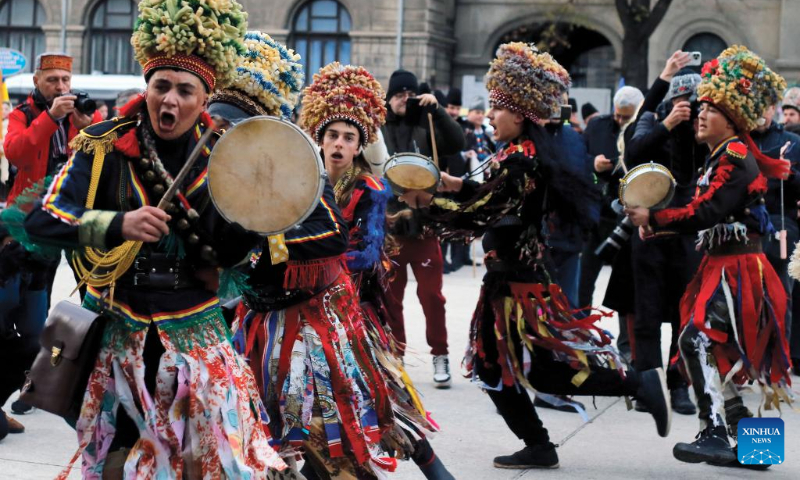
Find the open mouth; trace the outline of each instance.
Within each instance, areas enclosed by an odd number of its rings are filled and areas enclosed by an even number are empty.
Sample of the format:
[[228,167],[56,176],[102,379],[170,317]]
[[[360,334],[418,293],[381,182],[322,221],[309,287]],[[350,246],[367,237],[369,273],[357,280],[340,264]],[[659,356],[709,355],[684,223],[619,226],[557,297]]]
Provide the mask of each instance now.
[[341,153],[337,152],[336,152],[331,155],[331,157],[332,159],[339,160],[343,159],[343,155]]
[[159,126],[163,129],[167,130],[171,130],[175,125],[177,121],[176,117],[173,113],[169,112],[162,112],[159,116]]

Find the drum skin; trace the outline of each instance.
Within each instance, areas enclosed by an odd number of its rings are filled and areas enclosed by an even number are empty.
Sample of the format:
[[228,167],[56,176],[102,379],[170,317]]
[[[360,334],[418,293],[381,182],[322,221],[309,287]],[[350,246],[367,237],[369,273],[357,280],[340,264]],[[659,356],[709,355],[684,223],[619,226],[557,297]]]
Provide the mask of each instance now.
[[620,200],[626,207],[658,208],[666,206],[671,200],[674,194],[676,181],[667,168],[659,164],[651,163],[640,165],[628,172],[620,182],[619,191]]
[[284,232],[303,221],[315,208],[321,197],[326,179],[322,162],[317,146],[295,125],[274,117],[259,116],[245,120],[223,134],[212,151],[208,166],[208,183],[210,196],[221,215],[228,221],[240,224],[243,228],[265,235],[270,235]]
[[425,156],[413,153],[400,153],[393,156],[387,161],[385,169],[385,176],[391,185],[396,194],[401,194],[409,190],[431,190],[435,191],[440,180],[440,173],[437,167]]

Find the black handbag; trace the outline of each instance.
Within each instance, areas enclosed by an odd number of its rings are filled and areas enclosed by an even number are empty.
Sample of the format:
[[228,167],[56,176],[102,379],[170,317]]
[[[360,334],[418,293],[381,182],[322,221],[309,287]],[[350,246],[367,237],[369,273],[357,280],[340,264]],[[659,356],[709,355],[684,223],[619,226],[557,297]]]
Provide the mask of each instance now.
[[27,379],[21,391],[20,400],[48,412],[70,419],[78,418],[90,375],[94,369],[101,344],[106,319],[99,313],[94,312],[68,301],[61,301],[51,309],[41,336],[41,349],[27,375]]

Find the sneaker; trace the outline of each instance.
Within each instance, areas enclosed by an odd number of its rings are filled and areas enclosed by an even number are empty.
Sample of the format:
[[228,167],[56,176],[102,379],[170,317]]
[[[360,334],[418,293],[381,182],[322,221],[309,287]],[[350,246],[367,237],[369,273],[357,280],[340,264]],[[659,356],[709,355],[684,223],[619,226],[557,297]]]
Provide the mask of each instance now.
[[434,373],[433,378],[435,387],[442,389],[450,388],[451,384],[451,378],[449,364],[449,359],[447,355],[434,355],[433,358]]
[[725,426],[714,426],[712,425],[699,432],[694,442],[690,443],[679,443],[674,446],[673,451],[673,455],[677,460],[688,463],[695,463],[706,462],[714,465],[721,466],[728,465],[732,463],[738,463],[736,454],[729,444]]
[[525,448],[509,456],[499,456],[494,458],[494,465],[496,468],[509,469],[522,469],[543,468],[554,469],[560,467],[555,445],[548,442],[547,444],[526,446]]
[[634,403],[634,410],[638,412],[649,413],[649,409],[645,403],[637,399]]
[[25,427],[17,420],[7,414],[5,414],[8,426],[8,432],[12,434],[17,434],[25,432]]
[[672,410],[679,414],[686,415],[692,415],[696,414],[696,408],[689,396],[688,387],[682,386],[674,389],[670,391],[670,398]]
[[11,411],[15,414],[19,415],[23,415],[29,413],[33,413],[34,407],[21,400],[17,400],[12,403],[11,407]]
[[[540,408],[551,409],[564,412],[573,413],[577,413],[577,411],[571,404],[556,405],[548,402],[536,395],[533,403],[534,407]],[[555,396],[565,401],[567,401],[577,405],[581,408],[585,410],[585,405],[569,397],[563,396]]]
[[665,377],[663,368],[657,368],[644,371],[639,374],[639,387],[635,396],[637,401],[641,401],[653,417],[656,423],[658,434],[662,437],[668,436],[671,425],[671,409],[667,406],[668,391],[666,387]]

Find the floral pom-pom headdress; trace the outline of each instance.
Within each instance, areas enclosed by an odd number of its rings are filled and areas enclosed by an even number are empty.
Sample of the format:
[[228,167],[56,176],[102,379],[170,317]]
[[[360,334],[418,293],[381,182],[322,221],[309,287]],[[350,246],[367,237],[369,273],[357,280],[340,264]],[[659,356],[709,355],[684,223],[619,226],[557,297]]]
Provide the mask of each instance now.
[[220,89],[211,97],[211,103],[220,102],[233,104],[251,115],[267,115],[286,118],[290,118],[302,88],[305,78],[299,55],[271,38],[268,34],[256,31],[249,31],[244,38],[244,51],[240,57],[232,83],[226,89]]
[[146,78],[159,68],[179,69],[193,73],[202,79],[210,91],[224,87],[232,80],[240,53],[244,51],[242,42],[247,26],[247,15],[235,0],[141,0],[139,4],[139,15],[131,40],[136,59],[141,65]]
[[569,74],[550,54],[538,52],[535,46],[520,42],[512,42],[500,46],[486,76],[485,83],[491,99],[495,104],[521,114],[533,122],[549,118],[558,111],[564,93],[568,91],[571,84]]
[[782,98],[786,83],[782,77],[768,68],[763,59],[743,46],[734,45],[724,50],[717,58],[706,63],[701,70],[702,81],[698,88],[698,101],[710,103],[723,112],[736,127],[739,137],[745,142],[757,161],[760,169],[767,177],[782,178],[789,170],[787,162],[782,162],[764,155],[753,141],[750,132],[763,123],[762,115],[767,108],[778,103]]
[[740,132],[750,132],[759,126],[759,120],[767,108],[778,103],[782,97],[787,82],[781,76],[769,69],[763,60],[745,47],[736,45],[726,49],[717,58],[706,63],[701,70],[702,81],[698,88],[698,97],[700,101],[711,103],[724,112]]
[[303,105],[300,124],[319,144],[325,127],[334,121],[345,121],[355,124],[361,132],[361,144],[365,145],[373,143],[377,138],[378,129],[385,123],[386,110],[384,98],[385,94],[379,82],[364,68],[350,65],[344,66],[335,61],[320,70],[314,77],[314,82],[303,91]]

